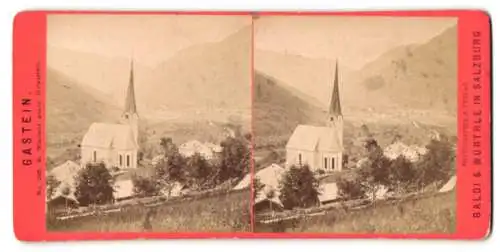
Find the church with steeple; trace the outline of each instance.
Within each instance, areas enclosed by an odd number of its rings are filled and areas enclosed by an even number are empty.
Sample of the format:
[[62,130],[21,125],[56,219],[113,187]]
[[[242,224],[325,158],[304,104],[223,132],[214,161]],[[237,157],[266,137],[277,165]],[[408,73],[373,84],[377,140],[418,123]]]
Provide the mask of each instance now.
[[136,105],[134,85],[134,77],[133,60],[130,66],[129,82],[124,105],[124,109],[119,123],[110,123],[96,122],[90,125],[89,129],[84,136],[81,143],[81,165],[85,165],[88,163],[96,163],[103,162],[107,168],[115,167],[121,169],[132,169],[137,168],[139,144],[139,117]]
[[308,165],[312,171],[322,170],[326,172],[341,171],[343,163],[343,118],[340,99],[339,82],[338,63],[336,63],[335,74],[332,93],[327,116],[324,126],[304,125],[298,125],[287,142],[286,149],[286,167]]

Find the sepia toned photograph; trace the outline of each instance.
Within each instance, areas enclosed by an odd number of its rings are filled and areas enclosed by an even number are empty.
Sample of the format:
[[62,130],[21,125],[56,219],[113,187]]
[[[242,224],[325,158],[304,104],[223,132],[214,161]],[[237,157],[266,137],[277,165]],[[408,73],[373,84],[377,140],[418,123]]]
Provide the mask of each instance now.
[[252,17],[243,15],[125,15],[88,14],[74,15],[53,14],[47,17],[47,42],[46,137],[47,141],[46,204],[46,227],[48,231],[67,232],[79,231],[94,232],[249,232],[251,228],[251,192],[249,187],[236,187],[251,172],[251,139]]
[[457,23],[455,18],[382,17],[370,16],[263,16],[254,18],[254,89],[253,112],[255,173],[252,181],[255,232],[267,232],[353,234],[453,234],[456,222],[455,165],[457,134]]

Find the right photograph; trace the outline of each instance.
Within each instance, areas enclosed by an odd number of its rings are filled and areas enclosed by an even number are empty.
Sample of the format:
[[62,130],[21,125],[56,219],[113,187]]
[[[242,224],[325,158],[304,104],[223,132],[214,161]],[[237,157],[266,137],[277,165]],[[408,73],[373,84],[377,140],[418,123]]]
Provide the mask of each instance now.
[[357,16],[262,16],[254,17],[254,62],[253,111],[254,169],[253,184],[254,231],[269,233],[282,232],[356,234],[419,234],[454,233],[456,220],[455,163],[457,136],[457,18],[436,18]]

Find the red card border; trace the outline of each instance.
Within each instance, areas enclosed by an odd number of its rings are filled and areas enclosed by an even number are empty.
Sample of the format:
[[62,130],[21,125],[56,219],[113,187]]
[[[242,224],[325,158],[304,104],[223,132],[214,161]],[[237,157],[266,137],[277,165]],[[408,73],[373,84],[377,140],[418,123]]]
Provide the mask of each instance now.
[[[14,20],[13,49],[13,118],[14,140],[13,146],[14,154],[14,229],[17,239],[25,241],[88,240],[114,240],[146,238],[151,239],[167,239],[182,238],[186,239],[209,238],[390,238],[453,239],[483,239],[489,234],[491,218],[491,171],[492,167],[491,146],[491,21],[488,13],[480,10],[436,10],[414,11],[363,11],[341,12],[273,12],[187,11],[35,11],[18,12]],[[205,232],[173,233],[119,232],[115,233],[83,232],[47,232],[45,225],[44,187],[45,183],[45,140],[44,107],[45,101],[46,17],[51,14],[164,15],[168,14],[199,15],[251,15],[267,16],[271,15],[290,16],[383,16],[406,17],[456,17],[458,21],[458,107],[457,192],[457,219],[456,234],[360,234],[306,233],[223,233]],[[479,109],[482,111],[481,122],[473,125],[482,127],[476,134],[481,134],[480,146],[482,164],[478,165],[472,164],[458,153],[472,153],[468,148],[473,144],[462,137],[465,133],[469,134],[472,128],[464,128],[463,119]],[[480,55],[482,86],[480,90],[469,90],[472,83],[472,77],[475,67],[472,62],[472,51],[473,35],[480,33],[481,50]],[[479,195],[474,190],[474,184],[480,184],[481,188],[480,211],[481,217],[474,219],[474,199]],[[479,96],[482,102],[478,104],[462,105],[469,100]],[[30,98],[32,102],[31,106],[23,106],[22,98]],[[41,104],[40,118],[35,110],[37,102]],[[33,151],[31,157],[22,151],[31,147]],[[36,136],[36,127],[40,127],[41,135]],[[22,160],[32,160],[33,164],[29,165]],[[480,177],[474,176],[478,170],[482,173]],[[462,86],[467,86],[469,91],[465,92]],[[253,56],[251,70],[253,76]],[[32,139],[32,143],[27,143],[28,139]],[[27,122],[30,115],[31,121]],[[37,82],[39,86],[37,94]],[[34,110],[30,112],[25,109]]]

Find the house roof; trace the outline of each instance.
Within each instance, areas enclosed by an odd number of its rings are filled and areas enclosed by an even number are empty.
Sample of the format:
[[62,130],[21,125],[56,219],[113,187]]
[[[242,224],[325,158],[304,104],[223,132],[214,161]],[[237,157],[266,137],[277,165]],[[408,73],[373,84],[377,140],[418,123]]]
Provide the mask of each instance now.
[[[60,182],[59,186],[55,190],[50,200],[55,199],[59,197],[64,197],[72,200],[77,201],[74,195],[74,188],[75,176],[79,173],[77,172],[81,169],[80,165],[70,160],[69,160],[64,163],[52,169],[48,173],[56,178]],[[68,194],[62,193],[67,189],[65,188],[69,189]]]
[[200,142],[201,141],[195,140],[191,140],[179,146],[179,152],[184,156],[188,157],[193,155],[196,153],[198,153],[206,157],[211,157],[214,153],[214,148],[212,148],[212,145],[208,145]]
[[387,146],[384,150],[384,155],[390,159],[393,160],[397,158],[402,155],[403,156],[407,159],[412,162],[416,162],[419,158],[427,152],[427,150],[425,147],[421,147],[414,145],[408,146],[403,143],[399,141]]
[[288,142],[286,146],[287,149],[294,149],[312,151],[317,150],[329,152],[339,152],[343,149],[338,138],[337,133],[335,129],[331,127],[324,127],[308,125],[298,125],[294,131]]
[[62,183],[68,183],[72,184],[74,180],[74,177],[78,172],[81,168],[82,167],[78,164],[70,160],[67,160],[66,162],[56,167],[49,171],[49,175],[53,175],[56,179]]
[[452,176],[448,182],[444,185],[443,185],[439,191],[440,192],[446,192],[450,191],[454,189],[456,185],[456,176]]
[[[278,188],[279,182],[281,178],[281,177],[285,171],[285,169],[280,166],[276,164],[272,164],[262,169],[257,172],[254,177],[259,179],[262,184],[268,186],[275,188]],[[234,190],[238,190],[249,187],[252,183],[251,178],[252,178],[251,174],[247,174],[233,189]]]
[[112,148],[116,149],[125,150],[136,149],[137,145],[135,141],[131,127],[129,125],[121,124],[95,123],[93,123],[89,128],[82,141],[82,146],[87,146],[105,148]]

